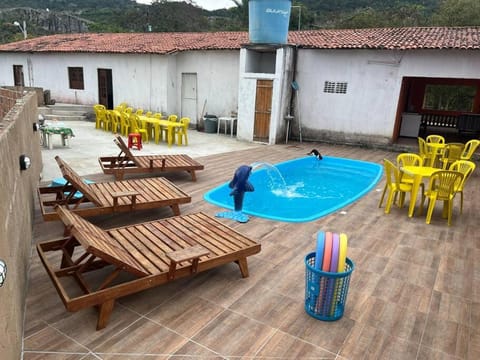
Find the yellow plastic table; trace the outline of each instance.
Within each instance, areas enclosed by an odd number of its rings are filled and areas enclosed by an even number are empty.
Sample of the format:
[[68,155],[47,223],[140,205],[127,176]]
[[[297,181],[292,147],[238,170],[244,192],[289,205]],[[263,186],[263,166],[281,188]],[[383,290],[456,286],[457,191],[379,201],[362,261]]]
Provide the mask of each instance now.
[[437,171],[442,170],[434,167],[428,166],[405,166],[400,168],[401,171],[406,174],[413,177],[413,181],[410,199],[408,214],[409,218],[413,216],[418,192],[418,191],[423,178],[426,177],[430,177],[433,173]]
[[173,144],[173,139],[175,128],[183,127],[183,123],[176,122],[160,119],[143,116],[139,116],[140,121],[147,124],[152,127],[153,127],[154,131],[154,135],[155,143],[158,145],[160,137],[160,131],[163,129],[167,129],[167,143],[169,147]]

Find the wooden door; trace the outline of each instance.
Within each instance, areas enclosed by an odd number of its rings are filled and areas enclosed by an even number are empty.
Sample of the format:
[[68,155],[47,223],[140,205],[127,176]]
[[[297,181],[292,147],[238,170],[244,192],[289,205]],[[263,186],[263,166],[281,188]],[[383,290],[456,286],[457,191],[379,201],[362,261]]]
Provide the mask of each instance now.
[[191,119],[191,123],[195,124],[197,121],[197,73],[182,73],[181,96],[182,101],[181,106],[181,117],[187,117]]
[[257,83],[256,95],[255,110],[254,129],[253,138],[254,141],[269,142],[269,137],[270,125],[272,96],[273,82],[272,80],[258,80]]
[[14,84],[16,86],[24,86],[24,79],[23,66],[21,65],[13,65]]
[[97,69],[98,77],[98,82],[99,104],[103,105],[108,109],[113,109],[113,97],[112,74],[112,69]]

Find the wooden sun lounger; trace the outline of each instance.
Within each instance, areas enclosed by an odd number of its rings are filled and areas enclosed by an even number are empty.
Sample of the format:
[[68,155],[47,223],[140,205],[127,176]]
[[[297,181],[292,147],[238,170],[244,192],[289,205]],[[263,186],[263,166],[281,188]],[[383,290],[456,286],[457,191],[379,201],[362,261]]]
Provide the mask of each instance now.
[[[44,220],[58,220],[58,216],[54,209],[55,205],[64,205],[84,217],[114,213],[156,208],[168,206],[173,210],[174,215],[180,215],[179,205],[191,202],[191,197],[167,179],[163,178],[148,178],[86,184],[78,174],[57,155],[56,160],[66,181],[66,185],[56,186],[40,186],[37,191],[41,210]],[[74,196],[77,191],[77,196]]]
[[114,141],[121,150],[118,156],[100,157],[98,160],[104,174],[113,174],[117,180],[123,179],[125,174],[156,174],[164,172],[185,171],[191,175],[193,181],[196,181],[195,170],[203,170],[204,166],[186,154],[158,155],[153,155],[137,156],[133,155],[121,136],[117,136]]
[[[247,257],[261,251],[260,245],[212,217],[201,212],[123,227],[116,228],[106,231],[101,229],[63,207],[57,206],[56,210],[67,231],[65,238],[38,243],[37,250],[43,264],[67,310],[72,312],[89,307],[97,306],[99,311],[97,326],[97,330],[104,328],[109,320],[116,299],[132,294],[184,277],[235,261],[239,266],[242,277],[248,277]],[[81,290],[80,294],[71,289],[72,282]],[[53,251],[62,256],[51,256]],[[118,276],[128,272],[131,276]],[[67,278],[75,280],[68,283]]]

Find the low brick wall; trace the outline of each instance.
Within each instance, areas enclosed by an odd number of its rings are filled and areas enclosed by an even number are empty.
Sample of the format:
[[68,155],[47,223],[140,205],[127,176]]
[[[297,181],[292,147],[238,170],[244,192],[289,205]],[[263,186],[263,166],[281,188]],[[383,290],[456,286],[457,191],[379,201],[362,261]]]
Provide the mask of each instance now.
[[[33,235],[34,210],[35,206],[34,197],[42,167],[42,159],[38,132],[33,132],[33,124],[38,120],[37,109],[37,97],[35,92],[28,92],[13,105],[12,109],[0,121],[0,154],[2,169],[0,185],[0,244],[0,257],[7,265],[7,274],[5,283],[0,289],[0,317],[2,325],[0,329],[0,346],[2,359],[21,359],[23,329],[23,323],[31,247]],[[27,155],[31,160],[31,167],[26,170],[20,170],[19,160],[21,155]]]

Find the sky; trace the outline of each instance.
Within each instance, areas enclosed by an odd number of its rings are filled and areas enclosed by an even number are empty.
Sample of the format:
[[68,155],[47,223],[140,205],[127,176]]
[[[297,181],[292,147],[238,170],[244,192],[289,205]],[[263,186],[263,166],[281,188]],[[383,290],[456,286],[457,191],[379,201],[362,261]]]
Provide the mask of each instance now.
[[[193,0],[198,6],[205,9],[210,11],[219,9],[228,8],[235,6],[234,2],[230,0]],[[138,3],[149,4],[153,1],[150,0],[137,0]],[[180,1],[182,0],[177,0]]]

